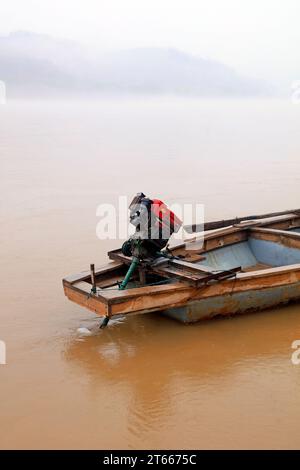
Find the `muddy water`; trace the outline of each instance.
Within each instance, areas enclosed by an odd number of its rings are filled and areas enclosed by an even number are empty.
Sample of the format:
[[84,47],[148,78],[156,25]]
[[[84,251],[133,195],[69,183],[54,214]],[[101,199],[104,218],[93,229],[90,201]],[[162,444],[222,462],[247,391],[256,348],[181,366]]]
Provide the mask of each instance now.
[[[104,263],[106,250],[119,246],[119,241],[101,241],[96,238],[96,206],[102,202],[114,202],[119,194],[130,195],[140,190],[169,202],[197,201],[205,204],[207,218],[284,209],[300,205],[300,107],[285,102],[150,100],[115,100],[92,103],[10,103],[0,108],[0,162],[1,220],[0,249],[1,271],[0,337],[7,345],[7,365],[0,365],[0,448],[297,448],[300,444],[300,367],[291,363],[291,343],[300,337],[300,305],[295,305],[262,313],[186,326],[156,314],[133,317],[113,323],[104,331],[97,330],[98,320],[94,315],[67,301],[62,292],[61,279],[64,275],[84,269],[92,262]],[[77,327],[90,327],[93,336],[78,338]]]

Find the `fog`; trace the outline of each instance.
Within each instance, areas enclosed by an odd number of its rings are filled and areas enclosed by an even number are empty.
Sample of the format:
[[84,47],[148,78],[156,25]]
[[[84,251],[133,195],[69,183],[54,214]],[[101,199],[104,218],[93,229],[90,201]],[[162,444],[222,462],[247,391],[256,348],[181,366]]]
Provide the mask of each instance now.
[[300,8],[296,0],[279,1],[263,0],[244,1],[232,0],[189,0],[185,2],[177,0],[154,1],[122,0],[45,0],[41,2],[34,0],[12,0],[1,6],[0,29],[0,79],[6,82],[8,96],[13,97],[66,95],[81,94],[140,93],[209,96],[271,96],[279,94],[290,95],[292,83],[300,78],[299,51],[300,31],[297,24]]
[[25,32],[16,32],[0,39],[0,77],[6,84],[8,97],[17,98],[63,95],[72,97],[76,95],[85,96],[94,96],[100,94],[165,94],[208,97],[217,96],[247,96],[268,95],[272,93],[272,87],[261,81],[247,78],[238,73],[234,69],[216,61],[200,58],[172,48],[141,48],[100,52],[91,47],[83,46],[71,41],[59,40],[48,36]]

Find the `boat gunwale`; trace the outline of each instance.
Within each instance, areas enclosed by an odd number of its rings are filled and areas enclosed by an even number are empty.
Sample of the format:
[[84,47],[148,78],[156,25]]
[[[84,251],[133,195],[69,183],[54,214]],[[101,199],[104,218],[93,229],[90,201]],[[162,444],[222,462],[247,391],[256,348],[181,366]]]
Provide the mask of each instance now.
[[[290,266],[284,271],[277,267],[275,274],[274,272],[260,276],[260,271],[257,272],[258,276],[249,276],[249,278],[239,278],[217,282],[205,285],[200,288],[188,286],[181,293],[183,298],[179,298],[175,302],[170,299],[170,304],[165,304],[161,303],[160,305],[152,308],[148,306],[143,308],[138,308],[133,302],[146,300],[150,294],[140,292],[142,289],[135,289],[134,295],[128,291],[126,296],[117,297],[109,299],[109,308],[112,309],[115,305],[117,308],[111,315],[119,313],[127,314],[139,311],[141,313],[150,311],[149,308],[154,311],[181,306],[187,305],[191,302],[196,301],[200,301],[209,298],[227,296],[231,296],[240,292],[251,292],[257,290],[263,291],[269,289],[270,287],[275,289],[281,287],[292,285],[300,282],[300,276],[298,273],[298,279],[291,279],[292,275],[300,272],[300,263],[295,270],[294,266]],[[263,278],[265,283],[260,282],[260,285],[255,285],[255,280]],[[118,310],[118,304],[123,304],[122,310]],[[155,296],[156,292],[152,291],[150,297]],[[180,293],[174,289],[173,294]],[[284,280],[279,278],[283,276],[287,278]],[[273,278],[273,282],[270,282],[269,278]],[[164,294],[164,292],[159,292],[159,294]],[[253,285],[248,285],[252,283]]]
[[[108,274],[118,269],[123,267],[124,265],[125,264],[120,261],[115,260],[111,260],[104,264],[99,266],[95,268],[95,275],[96,277],[100,275]],[[64,285],[73,285],[79,282],[83,282],[91,278],[91,274],[90,270],[85,270],[75,274],[69,275],[65,277],[62,281]]]
[[261,219],[246,221],[236,224],[225,227],[220,228],[207,231],[198,232],[199,235],[194,236],[191,238],[184,240],[184,243],[175,246],[171,248],[171,251],[180,248],[184,248],[188,244],[203,238],[204,239],[211,239],[215,237],[237,232],[250,228],[261,227],[268,227],[269,225],[273,225],[290,221],[299,219],[299,223],[295,225],[293,223],[289,228],[300,228],[300,215],[291,213],[286,215],[279,216],[268,219]]
[[[121,291],[117,289],[108,291],[104,289],[99,291],[95,294],[79,287],[76,284],[65,286],[73,290],[76,290],[90,297],[97,299],[109,305],[126,299],[135,298],[140,296],[157,295],[174,291],[199,291],[204,288],[217,285],[221,286],[232,284],[238,281],[244,281],[262,278],[267,278],[300,271],[300,264],[293,264],[284,266],[264,269],[250,272],[251,273],[237,273],[234,278],[212,282],[203,286],[197,287],[191,286],[181,281],[177,281],[171,282],[165,285],[151,286],[145,286]],[[251,287],[248,291],[252,291]]]

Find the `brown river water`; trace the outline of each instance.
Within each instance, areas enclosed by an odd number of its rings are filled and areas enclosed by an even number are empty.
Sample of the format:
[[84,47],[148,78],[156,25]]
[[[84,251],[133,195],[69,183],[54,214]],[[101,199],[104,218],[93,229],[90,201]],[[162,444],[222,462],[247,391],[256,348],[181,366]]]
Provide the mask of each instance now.
[[[98,330],[99,319],[91,313],[70,302],[64,297],[61,280],[65,275],[87,269],[90,263],[100,264],[106,262],[106,251],[120,245],[120,241],[99,240],[96,236],[96,209],[99,203],[116,201],[118,194],[131,196],[139,190],[168,202],[197,202],[205,204],[207,219],[300,207],[300,107],[288,101],[197,101],[167,98],[161,99],[140,98],[91,102],[43,103],[10,102],[0,107],[0,218],[1,222],[0,249],[1,272],[0,339],[6,343],[7,365],[0,365],[0,448],[127,448],[131,449],[148,448],[300,448],[300,367],[291,363],[291,343],[300,337],[300,305],[296,304],[260,313],[185,326],[158,314],[135,316],[111,322],[106,330]],[[80,326],[90,328],[93,334],[88,337],[79,337],[77,330]]]

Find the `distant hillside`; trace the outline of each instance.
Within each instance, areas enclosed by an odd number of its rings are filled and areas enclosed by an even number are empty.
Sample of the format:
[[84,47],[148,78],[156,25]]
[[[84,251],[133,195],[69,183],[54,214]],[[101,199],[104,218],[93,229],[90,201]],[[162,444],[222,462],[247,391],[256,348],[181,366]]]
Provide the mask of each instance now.
[[39,96],[66,94],[135,93],[194,95],[207,97],[230,96],[247,96],[266,95],[270,93],[268,87],[263,83],[240,76],[231,68],[220,63],[189,55],[174,49],[144,48],[102,53],[88,50],[73,42],[55,39],[48,36],[25,32],[17,32],[5,37],[0,37],[0,79],[6,82],[8,96],[14,97]]

